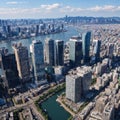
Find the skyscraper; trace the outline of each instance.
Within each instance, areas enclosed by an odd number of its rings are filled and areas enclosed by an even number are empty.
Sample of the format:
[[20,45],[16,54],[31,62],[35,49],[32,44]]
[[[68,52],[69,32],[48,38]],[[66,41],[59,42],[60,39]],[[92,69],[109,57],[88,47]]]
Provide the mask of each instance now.
[[82,43],[83,54],[83,58],[84,62],[89,62],[89,56],[90,46],[91,32],[85,32],[87,33],[83,33],[82,36],[82,41],[83,45]]
[[101,41],[99,40],[94,40],[93,42],[94,46],[93,44],[94,50],[93,48],[93,53],[95,57],[95,62],[98,62],[100,59],[100,53]]
[[72,66],[76,66],[81,64],[82,56],[82,41],[72,40],[70,40],[69,43],[69,53],[70,63]]
[[58,66],[63,66],[64,64],[64,41],[60,40],[56,40],[55,43],[55,65]]
[[72,69],[71,72],[70,70],[68,75],[66,75],[66,98],[67,98],[73,101],[74,102],[78,102],[82,99],[80,98],[86,97],[86,96],[89,91],[90,85],[91,85],[92,75],[91,67],[86,66],[83,66],[79,67],[75,68],[77,69]]
[[107,55],[109,58],[113,58],[114,50],[114,44],[113,43],[109,43],[107,47]]
[[41,41],[38,41],[34,40],[31,45],[32,59],[33,66],[34,72],[35,83],[39,84],[40,82],[44,80],[45,73],[44,64],[44,56],[43,49],[43,45]]
[[39,25],[36,25],[36,35],[40,34],[39,33]]
[[17,66],[18,73],[19,77],[22,81],[20,82],[24,83],[30,80],[30,69],[29,62],[28,51],[27,47],[23,46],[21,45],[23,44],[16,44],[18,45],[14,45],[13,47],[15,54],[15,55]]
[[8,34],[12,33],[11,32],[11,26],[9,25],[8,24],[7,29]]
[[76,70],[78,77],[79,75],[82,79],[82,95],[85,96],[89,90],[91,83],[92,78],[92,74],[91,67],[85,66],[80,66],[82,67],[78,67],[76,68],[77,72]]
[[81,99],[82,88],[81,87],[81,80],[82,80],[80,76],[79,76],[75,73],[71,73],[67,75],[66,78],[66,98],[70,99],[71,100],[76,103],[80,101]]
[[3,48],[3,49],[0,50],[1,67],[2,71],[2,72],[4,76],[4,85],[9,88],[14,87],[17,85],[18,85],[19,81],[18,73],[17,68],[17,67],[15,59],[15,55],[13,54],[11,54],[7,52],[4,52],[7,50]]
[[54,55],[55,57],[54,50],[54,40],[50,39],[46,39],[45,42],[45,60],[48,65],[52,66],[56,63],[54,63],[55,58]]

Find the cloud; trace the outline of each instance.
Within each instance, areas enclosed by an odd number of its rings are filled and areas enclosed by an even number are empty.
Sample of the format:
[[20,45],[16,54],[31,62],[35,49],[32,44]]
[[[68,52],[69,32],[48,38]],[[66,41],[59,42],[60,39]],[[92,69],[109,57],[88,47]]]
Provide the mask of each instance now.
[[62,8],[61,9],[60,11],[64,13],[65,12],[69,12],[67,13],[74,12],[91,12],[89,11],[94,12],[102,12],[100,11],[107,12],[111,12],[120,11],[120,6],[106,5],[102,6],[96,6],[88,8],[79,8],[81,7],[77,8],[77,7],[66,6]]
[[15,5],[19,3],[16,1],[12,1],[10,2],[6,2],[6,4],[11,5]]
[[30,8],[32,9],[26,8],[0,8],[0,15],[8,14],[11,15],[24,14],[22,15],[28,14],[29,16],[29,13],[34,13],[34,14],[39,12],[39,13],[44,11],[41,11],[41,9],[37,8]]
[[103,6],[97,6],[87,9],[89,10],[97,12],[100,11],[117,11],[120,6],[107,5]]
[[69,6],[66,6],[60,9],[60,11],[64,13],[65,12],[69,12],[67,13],[74,12],[79,12],[85,10],[81,8],[77,8]]
[[[53,3],[55,4],[40,5],[39,7],[31,8],[19,8],[15,7],[11,8],[7,7],[9,8],[0,8],[0,18],[40,18],[57,17],[61,17],[67,14],[73,16],[120,16],[120,6],[106,5],[102,6],[98,6],[98,5],[93,7],[85,8],[78,7],[66,6],[63,5],[58,3]],[[17,4],[20,2],[14,2],[11,4]]]
[[45,5],[41,5],[41,8],[48,10],[51,10],[56,9],[60,7],[60,4],[59,3],[55,3],[53,4]]
[[89,8],[86,10],[95,11],[96,12],[101,10],[104,9],[100,6],[94,6],[96,7]]
[[13,1],[9,1],[11,2],[6,2],[7,5],[14,5],[26,3],[27,2],[21,2]]
[[107,11],[111,10],[109,11],[113,10],[117,10],[118,7],[111,5],[105,5],[103,8],[103,10],[109,10]]

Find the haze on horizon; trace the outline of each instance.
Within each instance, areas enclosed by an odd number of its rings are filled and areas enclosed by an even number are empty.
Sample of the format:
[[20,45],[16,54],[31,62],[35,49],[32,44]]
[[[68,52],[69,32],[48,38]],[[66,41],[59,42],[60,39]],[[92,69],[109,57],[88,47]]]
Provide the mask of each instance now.
[[2,0],[0,3],[0,19],[7,19],[32,18],[51,18],[64,17],[65,15],[72,16],[85,16],[102,17],[114,17],[112,16],[120,17],[120,0],[82,0],[44,0],[34,0],[36,1],[30,0]]

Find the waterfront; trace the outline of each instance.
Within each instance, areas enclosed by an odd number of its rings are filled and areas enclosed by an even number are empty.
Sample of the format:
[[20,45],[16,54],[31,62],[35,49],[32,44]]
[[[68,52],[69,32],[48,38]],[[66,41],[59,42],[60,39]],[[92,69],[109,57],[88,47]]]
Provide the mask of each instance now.
[[64,41],[64,42],[68,41],[71,36],[79,35],[79,32],[75,29],[77,28],[71,27],[67,27],[67,32],[63,32],[54,34],[46,35],[39,36],[26,39],[22,39],[14,41],[1,42],[0,44],[0,48],[3,47],[7,48],[11,54],[13,52],[12,45],[13,44],[17,42],[21,42],[23,45],[27,46],[28,50],[30,49],[30,44],[31,44],[33,40],[41,40],[43,43],[44,44],[45,39],[50,38],[54,40],[55,40],[59,39]]
[[67,120],[70,116],[70,114],[66,111],[65,110],[61,105],[60,107],[60,105],[56,100],[58,95],[59,95],[64,91],[61,91],[57,93],[42,103],[41,106],[45,111],[46,109],[46,111],[48,114],[50,119],[48,120]]
[[[26,45],[29,51],[29,47],[32,42],[32,40],[36,39],[37,40],[41,40],[43,43],[44,45],[44,40],[48,38],[51,38],[55,40],[58,39],[63,40],[64,42],[68,41],[71,36],[74,36],[79,34],[77,30],[75,28],[69,27],[67,32],[64,32],[55,34],[40,36],[32,38],[27,39],[23,39],[14,41],[2,42],[0,45],[0,47],[4,47],[8,49],[10,53],[13,53],[12,44],[17,42],[21,42],[25,47]],[[60,95],[62,91],[60,92],[59,92],[54,95],[44,102],[42,104],[43,109],[46,109],[50,118],[50,120],[67,120],[70,116],[70,114],[62,107],[60,105],[57,101],[56,103],[57,95]],[[1,71],[0,73],[2,73]]]

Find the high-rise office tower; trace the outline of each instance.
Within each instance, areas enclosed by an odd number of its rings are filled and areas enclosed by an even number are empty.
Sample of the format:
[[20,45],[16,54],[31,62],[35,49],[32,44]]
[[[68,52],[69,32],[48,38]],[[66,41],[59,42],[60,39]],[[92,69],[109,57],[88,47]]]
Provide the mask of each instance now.
[[20,33],[21,32],[21,28],[19,27],[17,27],[17,32]]
[[81,99],[82,88],[81,85],[81,80],[82,80],[80,76],[79,76],[75,73],[71,73],[67,75],[66,78],[66,98],[67,98],[71,100],[76,103],[80,101]]
[[83,33],[82,36],[82,42],[83,54],[83,58],[84,62],[89,62],[89,56],[90,46],[91,32],[85,32],[87,33]]
[[93,53],[95,57],[95,62],[98,62],[100,59],[100,53],[101,41],[99,40],[94,40],[93,43],[93,48],[94,46]]
[[7,31],[7,26],[3,26],[2,28],[4,33],[7,33],[8,29]]
[[54,55],[55,57],[54,50],[54,40],[50,39],[46,39],[45,42],[45,61],[48,65],[52,66],[56,63],[54,62],[55,58]]
[[51,26],[51,32],[55,32],[55,25],[53,23]]
[[1,63],[1,67],[2,73],[4,77],[4,86],[8,87],[7,88],[15,87],[17,84],[18,86],[19,80],[18,74],[17,67],[15,59],[15,55],[13,54],[11,54],[5,51],[8,51],[4,48],[0,50],[0,55]]
[[70,64],[73,66],[77,66],[81,64],[82,56],[82,41],[72,40],[70,40],[69,43],[69,52]]
[[42,80],[43,81],[45,77],[44,61],[44,60],[43,45],[41,41],[38,41],[34,40],[31,45],[31,49],[30,47],[31,50],[32,60],[34,72],[35,83],[38,84],[40,84]]
[[21,46],[23,45],[19,43],[19,44],[14,45],[13,47],[15,55],[17,66],[18,73],[19,77],[20,78],[22,83],[24,83],[30,80],[30,69],[29,62],[28,51],[27,47],[23,46]]
[[39,33],[39,25],[36,25],[36,35],[40,34]]
[[92,74],[91,67],[86,66],[83,66],[76,68],[77,72],[76,70],[77,75],[81,77],[82,79],[82,95],[85,96],[89,90],[91,84],[92,78]]
[[67,74],[66,77],[66,98],[67,98],[73,101],[74,102],[78,102],[82,99],[80,98],[86,97],[86,96],[89,91],[89,89],[91,84],[92,76],[91,67],[85,66],[81,66],[83,67],[77,67],[77,68],[70,71],[69,72],[68,76]]
[[114,44],[113,43],[109,43],[107,47],[107,55],[109,58],[113,58],[114,50]]
[[7,31],[10,36],[11,30],[11,26],[9,24],[7,27]]
[[64,41],[62,40],[56,40],[55,43],[55,65],[58,66],[63,66],[64,64]]

